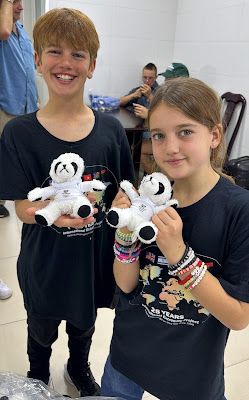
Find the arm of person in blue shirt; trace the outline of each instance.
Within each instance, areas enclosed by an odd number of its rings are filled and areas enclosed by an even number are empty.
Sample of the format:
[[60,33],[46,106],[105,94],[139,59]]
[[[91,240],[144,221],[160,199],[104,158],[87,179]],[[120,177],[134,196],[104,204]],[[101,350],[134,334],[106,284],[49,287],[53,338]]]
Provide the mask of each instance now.
[[0,0],[0,40],[7,40],[9,37],[11,33],[13,25],[13,4],[11,4],[11,2],[4,0]]

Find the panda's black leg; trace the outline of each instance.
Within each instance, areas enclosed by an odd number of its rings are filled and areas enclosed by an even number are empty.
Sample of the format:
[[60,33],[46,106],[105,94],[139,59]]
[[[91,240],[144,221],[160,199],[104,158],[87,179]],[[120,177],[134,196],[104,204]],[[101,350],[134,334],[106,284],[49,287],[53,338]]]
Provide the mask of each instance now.
[[35,214],[35,220],[37,223],[38,224],[45,227],[46,226],[48,226],[48,222],[47,222],[46,218],[41,215],[37,214],[36,216]]
[[113,210],[109,211],[109,212],[107,216],[107,220],[110,225],[114,227],[116,227],[117,226],[119,221],[119,217],[117,212]]
[[150,226],[146,226],[142,228],[141,228],[139,232],[139,237],[142,239],[140,240],[151,241],[154,237],[155,239],[155,233],[154,229]]
[[78,213],[78,214],[81,218],[85,218],[89,216],[90,216],[91,212],[91,209],[89,205],[83,205],[79,208]]

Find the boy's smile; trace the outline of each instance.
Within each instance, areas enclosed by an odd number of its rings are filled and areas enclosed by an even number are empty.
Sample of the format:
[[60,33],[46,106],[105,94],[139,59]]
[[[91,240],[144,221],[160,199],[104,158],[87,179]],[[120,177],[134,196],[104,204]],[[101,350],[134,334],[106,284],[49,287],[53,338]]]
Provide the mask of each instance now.
[[58,74],[56,75],[57,79],[59,79],[61,81],[65,83],[71,82],[75,77],[71,75],[67,74]]

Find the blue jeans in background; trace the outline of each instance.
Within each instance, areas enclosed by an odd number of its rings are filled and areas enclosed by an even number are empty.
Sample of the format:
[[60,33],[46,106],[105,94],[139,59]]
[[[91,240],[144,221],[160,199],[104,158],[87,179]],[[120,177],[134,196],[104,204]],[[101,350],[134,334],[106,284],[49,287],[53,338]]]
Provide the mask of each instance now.
[[[105,366],[104,371],[101,382],[101,396],[108,397],[119,397],[120,399],[131,400],[141,400],[143,396],[144,390],[134,382],[120,373],[112,367],[110,360],[110,356],[108,356]],[[225,398],[224,396],[224,400],[228,400]]]

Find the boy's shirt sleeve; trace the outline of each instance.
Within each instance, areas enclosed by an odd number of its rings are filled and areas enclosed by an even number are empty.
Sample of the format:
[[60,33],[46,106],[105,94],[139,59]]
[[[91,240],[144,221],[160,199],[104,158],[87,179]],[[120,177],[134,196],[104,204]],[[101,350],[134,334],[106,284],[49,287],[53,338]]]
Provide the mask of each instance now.
[[27,194],[32,188],[23,168],[21,157],[21,154],[18,153],[13,137],[11,128],[9,126],[5,126],[2,136],[0,139],[0,196],[1,200],[12,200],[25,199],[27,198]]

